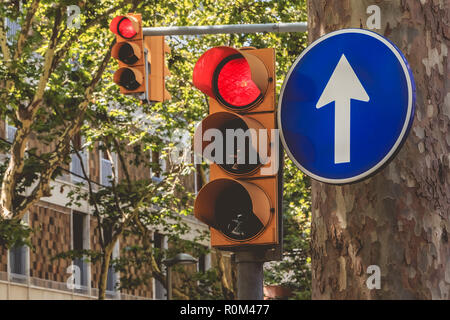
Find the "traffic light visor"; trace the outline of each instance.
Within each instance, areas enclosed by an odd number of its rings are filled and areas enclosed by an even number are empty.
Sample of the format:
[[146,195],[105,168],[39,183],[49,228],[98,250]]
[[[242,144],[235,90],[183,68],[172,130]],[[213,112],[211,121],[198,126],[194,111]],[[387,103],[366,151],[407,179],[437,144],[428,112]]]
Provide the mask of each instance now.
[[131,39],[135,36],[136,36],[139,30],[139,23],[137,19],[135,17],[131,16],[117,16],[111,21],[110,26],[110,30],[117,35],[118,35],[126,39]]
[[141,49],[138,44],[131,42],[118,42],[113,46],[112,51],[112,57],[128,65],[132,65],[137,63],[141,57]]
[[271,213],[271,207],[269,199],[263,190],[254,184],[226,178],[212,181],[203,187],[199,192],[194,205],[194,214],[196,218],[221,232],[227,237],[237,241],[241,241],[248,240],[255,237],[266,227],[269,222]]
[[[217,164],[224,170],[229,173],[236,175],[241,175],[250,174],[261,166],[263,159],[265,163],[266,154],[269,147],[269,140],[268,132],[259,121],[247,116],[242,116],[236,113],[228,112],[217,112],[205,118],[197,128],[194,135],[195,142],[200,148],[195,152],[200,152],[203,157]],[[260,154],[260,148],[264,148],[264,155]],[[215,140],[220,133],[221,139],[218,141]],[[221,151],[221,156],[216,153]]]
[[143,83],[144,81],[144,77],[142,73],[136,68],[132,68],[122,67],[124,68],[120,68],[115,72],[113,81],[120,86],[124,87],[126,90],[130,90],[130,91],[138,89]]
[[222,105],[236,111],[245,111],[259,104],[263,99],[267,89],[269,80],[267,69],[262,61],[255,56],[248,53],[247,50],[240,50],[229,47],[222,46],[213,48],[205,52],[196,63],[193,73],[193,81],[195,86],[204,93],[213,98],[218,100]]

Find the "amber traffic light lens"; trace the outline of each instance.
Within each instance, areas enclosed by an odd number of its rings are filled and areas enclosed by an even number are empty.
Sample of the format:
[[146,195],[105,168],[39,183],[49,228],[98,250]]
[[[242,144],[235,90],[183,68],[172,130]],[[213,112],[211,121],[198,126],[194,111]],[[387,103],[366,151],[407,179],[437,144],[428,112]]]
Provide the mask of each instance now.
[[247,109],[257,104],[262,100],[263,96],[260,90],[254,82],[253,83],[251,69],[246,59],[240,54],[235,54],[227,57],[217,66],[213,76],[213,88],[216,98],[224,105],[233,109]]
[[131,45],[127,43],[124,43],[120,48],[118,54],[118,56],[119,60],[129,65],[135,64],[139,59],[135,54],[135,53]]
[[119,84],[128,90],[135,90],[141,85],[139,84],[141,83],[137,82],[136,77],[132,70],[128,69],[125,69],[120,76]]
[[[245,122],[238,118],[226,122],[218,129],[221,131],[224,138],[223,149],[223,161],[219,166],[223,168],[227,172],[238,175],[251,173],[261,165],[257,151],[253,146],[251,135],[248,130],[249,129]],[[231,150],[227,149],[227,145],[234,146]],[[230,141],[227,139],[234,139],[234,141]]]
[[217,226],[218,230],[231,239],[241,241],[252,238],[258,234],[265,227],[261,222],[253,213],[252,201],[247,191],[241,186],[235,185],[229,187],[221,192],[216,201],[215,208],[215,216],[217,220]]

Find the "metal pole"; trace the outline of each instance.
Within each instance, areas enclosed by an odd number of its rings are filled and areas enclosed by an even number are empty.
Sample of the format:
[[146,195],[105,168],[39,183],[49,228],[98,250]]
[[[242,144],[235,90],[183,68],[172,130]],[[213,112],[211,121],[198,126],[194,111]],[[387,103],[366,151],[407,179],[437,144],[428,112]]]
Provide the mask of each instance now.
[[146,84],[145,93],[145,99],[149,104],[150,100],[150,92],[149,88],[150,84],[149,77],[150,74],[149,61],[148,57],[149,53],[147,48],[145,48],[144,51],[144,57],[145,75],[145,81],[144,83]]
[[211,34],[227,34],[269,32],[273,33],[288,32],[307,32],[307,22],[297,22],[295,23],[282,23],[260,24],[250,24],[228,25],[195,26],[183,26],[161,27],[151,27],[143,28],[143,35],[146,36],[192,35]]
[[169,266],[167,266],[167,279],[166,277],[167,287],[166,289],[167,293],[167,300],[172,300],[172,280],[171,267]]
[[263,300],[263,265],[265,261],[264,256],[264,252],[247,251],[245,252],[237,252],[235,255],[235,261],[237,265],[237,300]]

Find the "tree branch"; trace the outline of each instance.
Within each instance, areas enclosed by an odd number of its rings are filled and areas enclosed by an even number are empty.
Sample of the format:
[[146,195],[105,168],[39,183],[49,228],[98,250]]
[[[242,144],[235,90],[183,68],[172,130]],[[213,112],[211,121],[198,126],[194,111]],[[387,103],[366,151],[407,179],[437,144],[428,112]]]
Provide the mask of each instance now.
[[[74,147],[75,152],[77,156],[80,161],[82,172],[87,181],[88,185],[89,194],[94,204],[94,215],[97,219],[97,221],[100,225],[101,221],[100,216],[100,212],[96,198],[94,195],[94,191],[92,185],[91,179],[90,179],[83,162],[83,160],[78,150]],[[103,235],[100,231],[99,234],[100,239],[100,244],[103,249],[104,246],[104,242]],[[73,138],[72,140],[72,146],[76,145],[73,143]]]
[[124,213],[119,203],[119,198],[116,187],[116,169],[115,164],[113,160],[112,154],[109,148],[105,148],[111,163],[112,172],[111,187],[113,194],[114,199],[117,210],[122,218],[124,215]]
[[7,38],[4,23],[5,19],[3,18],[1,19],[0,20],[0,47],[2,51],[3,55],[3,59],[8,63],[10,63],[11,59],[11,53],[9,48],[7,44]]
[[[53,58],[56,38],[57,38],[58,28],[62,18],[61,8],[58,8],[48,49],[45,55],[45,64],[39,82],[37,90],[33,99],[28,108],[19,107],[16,113],[17,117],[21,122],[22,126],[17,129],[16,135],[11,150],[11,156],[8,167],[4,175],[0,203],[3,210],[3,217],[11,218],[14,213],[12,211],[12,205],[14,197],[15,188],[17,184],[17,177],[22,173],[25,161],[24,155],[34,116],[42,101],[43,94],[49,78],[49,70]],[[45,190],[42,190],[36,194],[40,194]]]
[[17,44],[17,48],[14,54],[14,60],[18,60],[20,57],[24,48],[26,39],[27,39],[35,14],[39,6],[40,2],[40,0],[34,0],[31,4],[27,12],[24,25],[22,27],[19,36]]
[[[150,272],[152,277],[157,280],[167,289],[167,281],[166,277],[161,270],[153,254],[150,252],[150,264],[149,262]],[[148,233],[149,230],[143,225],[139,218],[135,217],[135,221],[143,236],[141,237],[144,239],[144,243],[147,244],[149,238]],[[183,300],[189,300],[189,296],[177,288],[173,288],[173,294]],[[147,245],[146,249],[150,249],[148,245]]]
[[129,191],[131,191],[131,181],[129,173],[128,168],[126,165],[125,160],[122,153],[120,149],[120,145],[117,139],[113,138],[112,140],[116,150],[117,154],[119,158],[119,161],[121,165],[123,171],[127,181]]
[[35,114],[41,105],[44,94],[51,72],[51,68],[55,55],[55,48],[56,50],[59,28],[63,18],[62,7],[58,7],[57,9],[51,37],[49,41],[49,45],[44,57],[44,62],[42,74],[41,74],[33,100],[25,110],[21,112],[19,110],[18,119],[21,121],[26,123],[30,125],[33,119]]
[[221,252],[217,250],[217,262],[220,280],[221,281],[222,291],[226,299],[234,299],[235,294],[232,286],[228,281],[226,277],[226,269],[225,264],[223,260],[223,256]]
[[[85,90],[83,102],[79,106],[79,110],[75,119],[65,130],[58,140],[57,145],[55,149],[50,156],[46,170],[42,172],[38,183],[34,188],[30,196],[26,197],[14,210],[14,215],[17,216],[22,217],[29,208],[40,199],[44,193],[48,191],[51,177],[59,164],[61,163],[68,154],[70,150],[68,147],[71,138],[80,130],[86,110],[91,100],[95,87],[100,79],[108,63],[111,56],[111,52],[112,44],[111,44],[91,82]],[[3,212],[4,217],[9,217]],[[8,169],[5,173],[5,178],[8,171]],[[2,189],[2,199],[3,197],[3,187]],[[16,132],[19,133],[20,129]]]
[[74,34],[57,49],[55,53],[55,59],[54,59],[51,67],[51,71],[53,71],[61,60],[69,50],[74,42],[78,41],[81,35],[91,28],[98,24],[101,20],[107,17],[112,13],[118,10],[124,6],[121,4],[106,10],[105,13],[91,20],[83,26]]

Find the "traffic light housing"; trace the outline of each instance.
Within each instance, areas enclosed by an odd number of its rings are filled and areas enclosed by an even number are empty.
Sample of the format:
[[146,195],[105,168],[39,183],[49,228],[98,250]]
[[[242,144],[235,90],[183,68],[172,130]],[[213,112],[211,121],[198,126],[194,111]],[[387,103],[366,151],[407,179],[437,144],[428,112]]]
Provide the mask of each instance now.
[[281,247],[282,239],[281,201],[282,187],[279,140],[276,124],[275,89],[275,49],[234,48],[221,46],[206,51],[197,62],[194,68],[193,85],[209,97],[209,116],[204,119],[196,130],[194,138],[196,152],[210,161],[210,181],[199,191],[194,204],[194,213],[196,218],[210,226],[212,247],[230,250],[237,250],[250,247],[270,248]]
[[128,15],[118,16],[113,19],[110,24],[110,29],[116,36],[116,42],[112,49],[111,55],[118,61],[119,67],[115,73],[113,79],[115,83],[119,85],[121,94],[132,95],[141,95],[142,100],[160,102],[171,99],[170,95],[165,88],[165,79],[169,74],[167,67],[165,65],[165,54],[171,51],[165,42],[163,36],[143,36],[142,23],[142,19],[140,14],[126,14]]
[[142,28],[142,19],[140,14],[130,14],[123,16],[118,16],[113,19],[110,24],[110,29],[116,36],[116,42],[112,49],[111,56],[118,60],[119,68],[114,74],[114,82],[120,86],[120,92],[123,94],[128,94],[141,93],[145,92],[145,59],[143,39]]
[[163,101],[170,100],[171,96],[165,86],[165,80],[170,74],[170,72],[166,65],[166,54],[170,54],[170,48],[165,41],[164,36],[148,36],[144,38],[144,44],[149,53],[150,70],[147,78],[149,85],[148,91],[149,101]]

